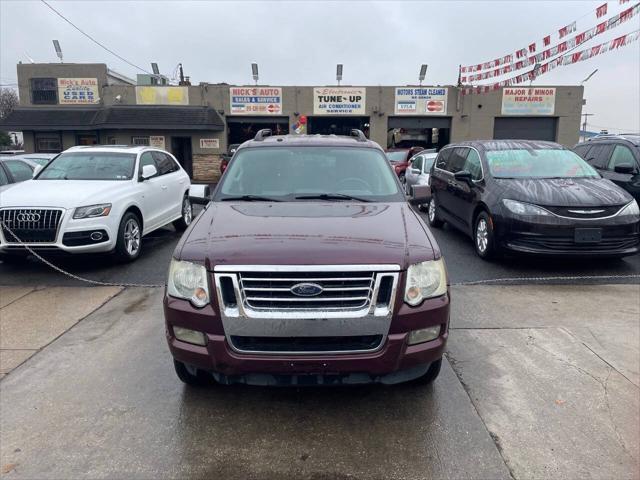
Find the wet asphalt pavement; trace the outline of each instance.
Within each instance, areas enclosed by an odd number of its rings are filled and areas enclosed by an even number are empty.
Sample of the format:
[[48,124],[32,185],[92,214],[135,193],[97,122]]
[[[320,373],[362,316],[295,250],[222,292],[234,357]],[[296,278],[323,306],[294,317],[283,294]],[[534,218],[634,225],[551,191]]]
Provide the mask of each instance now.
[[[587,258],[570,260],[564,259],[513,256],[490,262],[483,261],[475,253],[471,239],[446,224],[443,229],[433,229],[434,234],[446,260],[451,283],[473,282],[482,280],[526,277],[631,275],[640,273],[640,255],[616,259],[595,259]],[[115,263],[109,255],[58,256],[50,258],[55,264],[72,273],[88,278],[105,282],[145,284],[164,284],[171,255],[181,235],[169,226],[156,231],[144,238],[142,255],[136,262],[124,265]],[[61,275],[32,257],[22,264],[10,265],[0,262],[0,285],[62,285],[77,286],[83,284],[75,280]],[[558,280],[557,283],[639,283],[638,279],[614,278],[602,280],[576,279]]]

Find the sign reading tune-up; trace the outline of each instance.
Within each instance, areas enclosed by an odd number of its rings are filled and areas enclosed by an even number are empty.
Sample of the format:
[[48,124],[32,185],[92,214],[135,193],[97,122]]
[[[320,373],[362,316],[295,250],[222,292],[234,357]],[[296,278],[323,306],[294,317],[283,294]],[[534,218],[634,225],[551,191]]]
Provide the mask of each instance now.
[[502,96],[502,107],[501,111],[502,115],[553,115],[555,110],[555,99],[556,89],[545,87],[520,87],[518,88],[504,88]]
[[282,88],[276,87],[230,87],[230,113],[241,115],[282,115]]
[[446,115],[447,111],[447,89],[439,87],[399,87],[395,89],[395,115]]
[[314,87],[314,114],[319,115],[365,115],[366,89],[363,87]]

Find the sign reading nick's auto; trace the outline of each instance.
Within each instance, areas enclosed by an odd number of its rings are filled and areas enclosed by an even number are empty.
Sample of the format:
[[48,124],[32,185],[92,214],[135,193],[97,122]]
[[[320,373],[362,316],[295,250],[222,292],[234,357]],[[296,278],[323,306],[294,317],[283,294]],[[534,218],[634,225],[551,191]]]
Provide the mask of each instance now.
[[240,115],[282,115],[282,88],[278,87],[230,87],[230,113]]

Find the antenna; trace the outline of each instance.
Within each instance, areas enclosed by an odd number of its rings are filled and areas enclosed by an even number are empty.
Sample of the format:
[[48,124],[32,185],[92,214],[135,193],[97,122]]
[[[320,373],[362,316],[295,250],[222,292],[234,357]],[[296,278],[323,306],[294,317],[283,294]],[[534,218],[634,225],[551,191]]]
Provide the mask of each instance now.
[[258,84],[259,75],[258,72],[258,64],[256,63],[251,63],[252,77],[256,85]]
[[428,66],[427,64],[422,64],[420,69],[419,76],[419,80],[420,86],[421,86],[424,79],[425,79]]
[[61,63],[63,63],[63,54],[58,40],[53,40],[53,44],[57,55],[60,60]]
[[337,64],[336,75],[336,79],[339,87],[341,81],[343,77],[343,64]]
[[591,73],[583,80],[582,80],[580,84],[582,85],[595,75],[598,71],[598,69],[596,69]]
[[28,54],[29,53],[25,51],[24,54],[30,62],[30,63],[34,64],[35,62],[33,58]]

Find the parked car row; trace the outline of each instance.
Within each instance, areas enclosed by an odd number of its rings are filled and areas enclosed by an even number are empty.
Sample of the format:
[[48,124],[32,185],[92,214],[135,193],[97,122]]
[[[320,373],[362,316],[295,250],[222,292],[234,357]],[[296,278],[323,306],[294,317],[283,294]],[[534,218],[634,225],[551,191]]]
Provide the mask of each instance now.
[[185,230],[192,220],[192,209],[189,197],[190,178],[172,155],[164,151],[146,147],[100,146],[77,146],[69,149],[40,166],[27,159],[9,157],[0,159],[0,171],[13,180],[22,179],[21,183],[9,182],[0,189],[0,256],[6,260],[12,260],[25,254],[24,244],[36,250],[55,250],[71,253],[112,252],[122,261],[133,261],[141,254],[141,237],[171,222],[179,230]]

